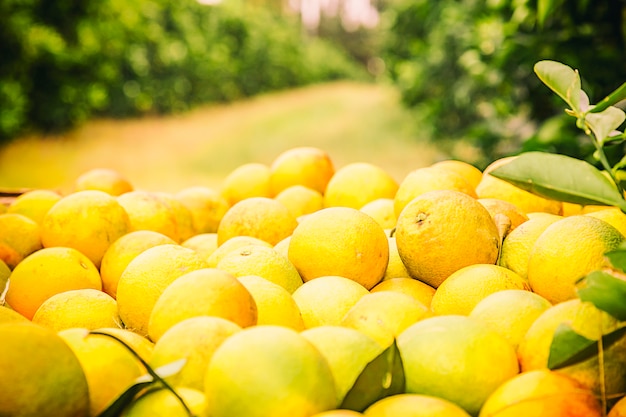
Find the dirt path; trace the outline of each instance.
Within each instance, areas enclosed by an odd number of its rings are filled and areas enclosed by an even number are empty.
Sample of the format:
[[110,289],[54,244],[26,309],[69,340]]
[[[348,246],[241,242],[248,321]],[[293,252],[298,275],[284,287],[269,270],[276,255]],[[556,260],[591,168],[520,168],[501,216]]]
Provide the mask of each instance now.
[[203,107],[182,115],[121,121],[105,120],[94,121],[64,135],[44,137],[36,136],[24,138],[0,149],[0,187],[52,188],[69,191],[75,178],[82,172],[95,167],[107,167],[119,170],[129,178],[136,188],[164,191],[175,191],[190,185],[204,185],[219,187],[220,181],[235,167],[248,162],[270,163],[283,150],[296,146],[317,146],[329,152],[337,168],[351,162],[369,161],[386,169],[399,180],[411,170],[445,157],[430,144],[418,137],[410,116],[399,104],[394,91],[384,86],[341,82],[270,94],[228,105]]

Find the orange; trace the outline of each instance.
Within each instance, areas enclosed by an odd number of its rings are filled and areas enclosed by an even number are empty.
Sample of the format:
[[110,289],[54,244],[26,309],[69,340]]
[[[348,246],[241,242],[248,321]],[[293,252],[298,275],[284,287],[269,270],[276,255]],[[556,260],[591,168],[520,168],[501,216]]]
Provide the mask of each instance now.
[[301,216],[315,212],[323,208],[323,196],[321,192],[302,185],[293,185],[279,192],[274,198],[278,201],[285,205],[294,218],[298,219]]
[[409,295],[429,308],[436,290],[432,287],[418,280],[412,278],[402,277],[398,278],[392,278],[384,280],[371,289],[370,292],[373,293],[381,291],[395,291]]
[[398,394],[384,398],[371,405],[365,410],[364,415],[368,417],[471,417],[468,413],[460,407],[449,401],[433,396],[406,393],[404,394]]
[[133,190],[133,187],[129,180],[116,170],[107,168],[95,168],[84,172],[76,178],[75,182],[74,191],[91,190],[97,190],[105,192],[113,196],[117,196]]
[[41,224],[46,213],[52,206],[62,198],[61,194],[53,190],[39,189],[35,189],[24,193],[15,198],[7,208],[7,213],[12,213],[25,215],[39,224]]
[[217,233],[201,233],[193,236],[186,240],[181,243],[181,246],[194,250],[202,258],[207,260],[218,247],[217,242]]
[[242,276],[237,278],[246,288],[252,296],[257,307],[257,325],[281,325],[299,331],[305,328],[304,322],[299,308],[292,296],[285,288],[262,277],[253,275]]
[[259,245],[272,248],[271,244],[258,238],[249,236],[241,235],[243,236],[235,236],[220,244],[218,246],[212,254],[206,259],[210,267],[217,267],[217,264],[230,252],[249,245]]
[[479,413],[479,417],[515,417],[522,416],[545,417],[598,417],[603,416],[599,402],[595,397],[593,393],[574,380],[566,376],[545,369],[526,372],[520,374],[505,382],[490,395]]
[[311,214],[302,220],[293,232],[288,249],[288,257],[295,266],[305,282],[323,276],[335,275],[351,279],[369,289],[382,280],[389,258],[389,245],[384,230],[374,219],[356,209],[345,207],[330,207]]
[[249,275],[257,275],[283,287],[291,294],[299,288],[303,282],[295,266],[285,257],[272,248],[259,245],[248,245],[232,251],[224,256],[217,265],[217,268],[230,273],[237,277]]
[[411,276],[408,271],[398,252],[397,242],[395,234],[388,237],[389,253],[389,257],[388,264],[383,277],[383,281],[392,279],[397,278],[410,278]]
[[31,320],[35,313],[44,301],[56,294],[71,290],[86,288],[101,290],[102,286],[100,276],[96,267],[87,257],[76,249],[63,247],[43,248],[28,256],[14,269],[10,277],[10,283],[6,296],[7,303],[18,312]]
[[328,183],[335,172],[333,163],[328,153],[321,149],[315,147],[305,146],[286,149],[276,157],[271,164],[270,169],[270,184],[271,194],[275,196],[282,191],[287,188],[294,185],[302,185],[324,194]]
[[406,329],[415,323],[431,315],[428,307],[412,297],[402,293],[393,291],[380,291],[364,295],[348,310],[341,320],[340,325],[358,330],[376,340],[381,346],[386,347]]
[[209,363],[205,377],[205,390],[207,402],[206,414],[215,417],[245,416],[250,417],[309,417],[316,413],[338,407],[336,388],[334,384],[334,378],[327,360],[304,336],[294,330],[279,326],[262,325],[246,328],[230,336],[215,351]]
[[224,318],[242,327],[251,326],[257,324],[257,308],[251,293],[233,275],[218,269],[204,268],[189,272],[181,276],[167,286],[157,300],[151,312],[148,327],[150,339],[157,342],[164,333],[174,325],[188,318],[204,315]]
[[413,199],[427,192],[437,190],[452,190],[463,193],[475,198],[476,194],[473,187],[458,173],[443,168],[431,167],[424,167],[412,171],[404,177],[400,184],[394,199],[394,208],[395,214],[399,217],[402,210]]
[[[124,417],[158,417],[162,416],[173,417],[189,417],[189,412],[184,408],[179,399],[170,391],[162,387],[147,392],[125,408],[123,413]],[[205,396],[203,392],[195,389],[184,387],[176,387],[175,390],[178,396],[183,400],[193,416],[202,416],[205,408]]]
[[37,310],[32,319],[33,322],[51,328],[56,331],[76,327],[81,327],[91,330],[106,327],[120,327],[120,321],[117,310],[117,303],[111,296],[99,290],[93,289],[77,289],[56,294],[45,300]]
[[74,248],[82,252],[99,268],[103,255],[113,242],[131,230],[132,223],[126,211],[116,198],[102,191],[89,190],[75,192],[64,197],[50,208],[44,217],[41,229],[41,239],[44,247],[54,247],[58,246]]
[[391,198],[380,198],[369,202],[362,206],[360,210],[373,218],[385,229],[391,229],[396,226],[397,218],[394,209],[394,200]]
[[202,391],[204,387],[204,376],[209,362],[213,354],[222,342],[232,335],[241,330],[240,326],[229,320],[220,317],[203,315],[185,319],[175,324],[166,331],[154,345],[149,365],[154,368],[166,365],[181,359],[187,359],[180,372],[167,378],[167,382],[178,387],[182,386],[196,389]]
[[[601,334],[608,332],[620,325],[618,321],[607,313],[599,310],[590,303],[583,302],[576,298],[552,306],[539,315],[529,328],[520,343],[518,349],[518,355],[522,371],[527,371],[547,368],[551,344],[557,327],[563,323],[569,324],[577,333],[591,340],[598,340]],[[604,365],[601,372],[600,362],[597,355],[585,360],[569,366],[560,368],[556,372],[573,378],[598,395],[602,392],[602,380],[604,380],[604,388],[607,396],[611,398],[626,391],[626,338],[622,335],[617,341],[603,350],[603,361]]]
[[270,197],[273,195],[270,188],[270,169],[267,165],[260,163],[247,163],[236,168],[225,177],[222,183],[220,193],[230,206],[242,200],[253,197]]
[[353,280],[338,276],[323,276],[307,282],[297,289],[292,296],[301,313],[305,328],[310,328],[323,325],[339,325],[343,317],[352,306],[362,297],[368,293],[367,289]]
[[596,218],[585,215],[576,215],[564,218],[553,223],[546,228],[536,240],[530,253],[528,264],[528,277],[532,290],[553,303],[557,303],[576,297],[576,281],[589,273],[602,267],[606,264],[604,253],[614,249],[624,240],[624,236],[616,229],[608,223]]
[[67,416],[86,417],[90,416],[89,394],[87,380],[79,361],[68,345],[52,330],[28,323],[5,323],[0,326],[0,367],[2,374],[0,381],[0,415],[16,417]]
[[2,261],[11,269],[15,268],[25,257],[42,248],[40,225],[30,218],[20,214],[14,213],[0,214],[0,261]]
[[270,198],[262,197],[253,197],[241,201],[233,205],[224,215],[217,229],[218,239],[218,245],[221,245],[229,239],[236,236],[251,236],[265,241],[273,245],[291,234],[297,225],[297,221],[285,206],[278,201]]
[[360,209],[366,204],[372,201],[382,198],[386,198],[393,199],[398,189],[398,184],[394,178],[387,172],[383,169],[373,164],[362,162],[348,164],[336,171],[328,183],[324,195],[324,207],[334,207],[339,206]]
[[460,269],[451,274],[436,290],[431,303],[431,308],[436,315],[454,314],[468,315],[476,305],[487,296],[496,292],[510,289],[531,290],[528,281],[509,269],[492,264],[475,264]]
[[156,231],[144,230],[130,232],[113,242],[106,251],[103,256],[100,268],[100,272],[103,284],[103,290],[114,298],[117,296],[117,289],[118,283],[123,271],[134,258],[142,252],[149,248],[164,244],[175,244],[174,240]]
[[195,227],[191,211],[179,200],[172,194],[163,192],[156,192],[157,196],[161,198],[169,208],[173,215],[175,222],[175,234],[178,238],[176,243],[181,243],[197,233]]
[[605,221],[615,227],[622,235],[626,236],[626,213],[622,212],[619,208],[615,207],[611,207],[584,214],[585,215],[598,218]]
[[469,163],[463,161],[450,159],[451,160],[443,160],[435,163],[431,165],[432,167],[441,168],[448,170],[453,171],[461,175],[472,187],[476,188],[482,179],[483,174],[480,169]]
[[497,261],[500,239],[498,230],[488,211],[473,198],[462,192],[449,190],[439,190],[425,193],[414,199],[404,208],[398,219],[395,236],[398,252],[411,277],[418,279],[436,288],[454,272],[464,267],[475,264],[493,264]]
[[192,186],[184,189],[178,192],[175,196],[191,213],[195,232],[199,234],[204,233],[212,233],[216,232],[220,221],[230,206],[228,201],[217,191],[207,187],[199,186]]
[[461,407],[470,415],[477,415],[487,398],[502,384],[519,373],[519,367],[515,350],[505,339],[481,323],[468,317],[456,315],[449,315],[427,318],[415,323],[399,335],[397,341],[404,367],[407,393],[435,396],[451,402]]
[[607,417],[625,417],[626,415],[626,397],[622,397],[611,409]]
[[495,222],[497,215],[505,215],[510,221],[510,228],[508,232],[513,230],[520,225],[529,219],[527,215],[513,204],[507,201],[494,198],[483,198],[476,200],[480,203],[488,210]]
[[155,231],[165,235],[179,244],[182,240],[179,234],[176,216],[173,210],[164,198],[157,193],[141,190],[135,190],[121,195],[117,198],[118,203],[127,211],[130,221],[130,231],[146,230]]

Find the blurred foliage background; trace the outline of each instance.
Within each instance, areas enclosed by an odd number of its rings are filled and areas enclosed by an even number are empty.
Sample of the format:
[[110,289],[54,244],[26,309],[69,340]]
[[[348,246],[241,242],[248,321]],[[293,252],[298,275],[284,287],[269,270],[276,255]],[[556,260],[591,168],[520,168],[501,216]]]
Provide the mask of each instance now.
[[[201,104],[232,101],[266,92],[343,79],[392,84],[400,90],[403,103],[410,109],[421,132],[456,157],[483,167],[492,159],[524,150],[541,149],[582,157],[591,152],[563,111],[564,105],[533,75],[533,65],[540,59],[558,60],[580,70],[585,88],[594,103],[626,80],[626,0],[436,0],[232,0],[210,5],[191,0],[115,0],[85,1],[3,0],[0,5],[0,143],[33,132],[62,131],[97,117],[127,117],[183,112]],[[368,15],[355,23],[355,12]]]

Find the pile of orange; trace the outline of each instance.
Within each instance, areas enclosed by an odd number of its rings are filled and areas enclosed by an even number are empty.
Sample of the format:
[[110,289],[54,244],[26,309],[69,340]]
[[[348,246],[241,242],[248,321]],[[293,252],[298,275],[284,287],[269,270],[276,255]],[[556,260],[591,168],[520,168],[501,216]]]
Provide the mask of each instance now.
[[[218,189],[190,184],[175,194],[137,189],[119,172],[94,168],[76,179],[75,190],[65,196],[50,190],[28,191],[3,208],[0,217],[0,410],[2,416],[97,416],[139,378],[148,378],[146,369],[179,369],[165,378],[175,392],[161,388],[140,395],[125,408],[124,416],[207,416],[335,417],[602,416],[618,417],[624,415],[626,386],[626,337],[614,342],[598,356],[552,372],[547,367],[550,344],[559,325],[566,322],[591,341],[623,323],[577,298],[576,282],[590,272],[607,266],[604,254],[620,245],[626,232],[626,214],[615,208],[595,207],[574,212],[567,204],[538,197],[488,174],[509,159],[497,160],[483,171],[463,161],[447,160],[416,169],[397,179],[369,160],[336,167],[328,153],[316,147],[298,147],[285,150],[267,165],[256,161],[235,168]],[[341,409],[354,384],[363,384],[364,372],[395,344],[402,360],[405,389],[372,399],[357,410]],[[382,392],[392,384],[390,372],[367,382]]]

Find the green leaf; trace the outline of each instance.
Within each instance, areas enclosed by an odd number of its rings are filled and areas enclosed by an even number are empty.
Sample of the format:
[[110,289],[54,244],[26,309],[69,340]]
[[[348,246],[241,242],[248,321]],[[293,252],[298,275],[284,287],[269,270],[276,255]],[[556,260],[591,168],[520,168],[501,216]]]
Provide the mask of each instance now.
[[626,82],[625,82],[613,92],[598,103],[589,110],[590,113],[596,113],[604,111],[607,108],[623,100],[626,100]]
[[617,269],[621,271],[626,273],[626,239],[615,249],[604,254],[609,260],[612,266]]
[[[559,369],[579,363],[591,358],[597,355],[599,351],[598,340],[591,340],[579,334],[568,323],[561,323],[556,330],[550,347],[550,351],[548,361],[548,368],[552,370]],[[604,350],[608,349],[612,345],[626,335],[626,326],[622,326],[602,336],[602,342]]]
[[584,286],[577,289],[578,296],[583,301],[592,303],[599,309],[604,311],[621,321],[626,321],[626,281],[603,271],[594,271],[586,276],[582,282]]
[[614,184],[600,171],[592,165],[584,161],[563,155],[540,152],[528,152],[519,155],[509,162],[489,172],[493,176],[513,184],[520,188],[545,198],[584,205],[601,205],[616,206],[626,211],[626,203]]
[[607,140],[626,119],[626,113],[620,109],[611,106],[606,108],[605,110],[599,113],[590,113],[586,115],[585,120],[586,123],[589,128],[594,134],[596,138],[600,143],[604,144]]
[[[134,383],[130,386],[119,396],[104,410],[97,417],[117,417],[121,416],[122,411],[134,401],[143,390],[153,385],[157,381],[149,372],[137,378]],[[186,363],[186,359],[181,359],[152,370],[156,374],[161,378],[166,378],[174,375],[178,373]]]
[[581,89],[581,82],[580,77],[577,71],[566,65],[555,61],[544,60],[536,63],[534,67],[535,72],[541,81],[545,84],[564,100],[577,115],[581,115],[585,112],[588,105],[588,100],[581,102],[581,98],[587,97]]
[[405,380],[401,356],[396,344],[395,339],[392,344],[366,366],[344,398],[340,408],[358,411],[363,411],[372,404],[380,399],[393,395],[403,393],[405,386]]
[[558,0],[537,0],[537,21],[540,27],[543,27],[547,19],[554,11],[562,1]]

